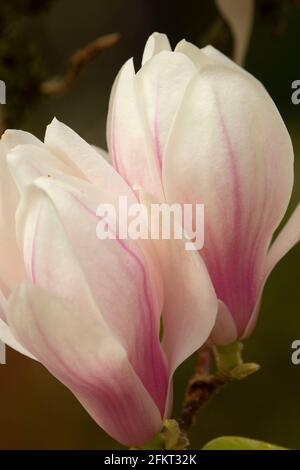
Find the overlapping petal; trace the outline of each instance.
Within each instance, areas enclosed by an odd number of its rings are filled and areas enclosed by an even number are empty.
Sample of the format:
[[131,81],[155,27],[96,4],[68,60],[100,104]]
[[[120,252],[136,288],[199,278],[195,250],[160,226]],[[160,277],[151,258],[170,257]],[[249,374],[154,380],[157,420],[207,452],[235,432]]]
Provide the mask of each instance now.
[[8,169],[6,158],[8,152],[17,145],[22,144],[33,144],[38,146],[43,145],[39,140],[27,132],[12,130],[8,130],[1,136],[0,147],[0,178],[1,182],[0,191],[0,249],[1,255],[0,272],[0,276],[7,292],[24,278],[24,269],[22,261],[20,257],[16,242],[15,231],[15,213],[19,200],[19,195],[16,187]]
[[136,79],[139,90],[140,101],[151,135],[151,141],[155,157],[157,161],[160,171],[162,170],[164,150],[172,125],[185,93],[185,90],[188,84],[198,71],[192,61],[185,55],[180,53],[174,54],[173,52],[163,51],[156,55],[144,65],[136,75]]
[[[162,274],[164,290],[163,319],[163,345],[168,361],[169,370],[171,375],[182,362],[203,345],[208,338],[214,325],[218,308],[217,298],[204,262],[196,250],[186,250],[186,244],[191,243],[187,238],[176,239],[172,235],[170,239],[164,239],[160,236],[157,240],[153,239],[152,242],[156,250],[158,257],[159,268]],[[141,190],[141,201],[147,207],[150,220],[151,214],[151,204],[158,204],[149,194]],[[163,233],[166,227],[155,224],[159,221],[152,217],[151,230],[155,233]],[[162,223],[166,224],[166,219],[162,219]]]
[[271,238],[287,207],[291,193],[293,181],[293,151],[288,133],[274,104],[262,86],[255,79],[251,80],[246,76],[224,67],[212,66],[205,69],[189,86],[172,131],[166,151],[163,172],[165,194],[168,200],[195,203],[204,203],[206,220],[204,249],[201,251],[213,280],[217,295],[229,309],[235,320],[239,335],[243,332],[256,301],[264,276],[264,263]]
[[115,168],[123,177],[128,184],[132,187],[136,185],[147,188],[149,192],[155,196],[160,198],[162,195],[159,164],[155,156],[151,139],[151,134],[140,102],[133,61],[129,60],[122,68],[116,80],[111,94],[107,124],[107,138],[110,154]]
[[[157,280],[150,277],[155,273],[148,270],[147,259],[134,241],[116,239],[98,240],[96,231],[99,220],[96,214],[98,205],[101,201],[101,192],[86,183],[77,188],[58,179],[44,178],[36,181],[36,185],[44,190],[51,198],[58,210],[75,253],[83,271],[94,298],[105,319],[128,353],[129,358],[144,384],[153,395],[163,413],[167,384],[167,375],[165,362],[159,340],[160,301],[156,295],[155,287]],[[32,240],[39,241],[38,235],[31,234],[24,252],[28,276],[33,280],[39,275],[31,262],[36,256],[31,248]],[[24,202],[18,213],[18,224],[21,233],[28,226],[30,230],[37,230],[38,216],[35,224],[24,223],[28,206],[33,215],[32,203]],[[51,247],[54,251],[52,257],[48,261],[49,249],[45,250],[45,261],[39,270],[40,276],[47,276],[47,272],[52,270],[52,260],[57,249],[52,242]],[[73,274],[71,269],[66,263],[63,274],[53,272],[53,282],[62,279],[57,284],[57,288],[64,289],[66,285],[64,278]],[[38,246],[47,247],[47,242],[41,239]],[[71,294],[76,295],[73,287]],[[63,249],[59,256],[64,256]],[[49,290],[50,286],[43,286]],[[106,198],[106,203],[110,200]]]
[[[8,314],[8,321],[18,340],[48,368],[55,375],[68,386],[101,426],[117,439],[126,444],[137,444],[148,439],[160,428],[161,418],[157,407],[138,375],[118,337],[108,324],[100,308],[96,304],[87,282],[66,235],[65,230],[51,201],[42,190],[33,187],[28,190],[18,214],[18,220],[28,275],[34,285],[28,282],[24,284],[13,294]],[[51,244],[45,243],[50,238]]]
[[165,34],[157,33],[153,33],[148,39],[144,49],[142,61],[142,66],[155,55],[162,51],[170,51],[171,49],[170,44],[168,38]]
[[[14,289],[0,319],[0,338],[19,351],[40,361],[70,389],[100,425],[116,439],[125,444],[143,444],[159,431],[163,420],[170,412],[172,397],[172,375],[178,365],[207,339],[216,315],[216,298],[204,265],[196,255],[185,258],[182,244],[159,245],[156,249],[150,240],[123,239],[118,232],[120,196],[130,205],[138,202],[135,186],[146,182],[155,195],[162,199],[161,166],[153,157],[153,130],[147,124],[153,110],[147,116],[140,108],[144,100],[150,102],[155,91],[147,77],[136,77],[128,63],[120,77],[121,87],[126,86],[128,104],[137,125],[133,130],[140,140],[137,144],[124,134],[125,150],[136,150],[142,153],[141,171],[148,167],[146,179],[139,180],[137,172],[130,181],[132,188],[107,162],[100,151],[90,146],[68,127],[55,120],[48,127],[44,143],[26,134],[9,134],[3,153],[2,165],[12,193],[11,222],[10,228],[16,257],[22,268],[17,278],[6,287],[7,276],[0,277],[2,290],[7,295]],[[166,111],[159,137],[163,153],[173,121],[183,99],[182,88],[172,80],[173,106],[171,112],[166,109],[167,84],[185,63],[186,69],[179,79],[185,86],[196,73],[196,66],[182,54],[178,54],[166,75],[160,74],[162,51],[168,48],[163,38],[156,38],[157,43],[150,47],[146,64],[158,83],[159,113]],[[111,237],[101,240],[97,235],[98,224],[104,217],[97,212],[101,204],[115,208],[115,218],[110,214],[104,221]],[[184,287],[183,296],[173,296],[168,279],[168,269],[173,271],[171,280],[178,291]],[[161,314],[165,308],[163,345],[160,341]],[[125,114],[120,121],[114,123],[113,131],[119,132],[124,124]],[[112,118],[115,111],[123,108],[124,103],[117,100],[113,105]],[[195,279],[203,285],[202,291],[197,290]],[[150,140],[144,139],[144,123]],[[16,283],[27,278],[16,290]]]

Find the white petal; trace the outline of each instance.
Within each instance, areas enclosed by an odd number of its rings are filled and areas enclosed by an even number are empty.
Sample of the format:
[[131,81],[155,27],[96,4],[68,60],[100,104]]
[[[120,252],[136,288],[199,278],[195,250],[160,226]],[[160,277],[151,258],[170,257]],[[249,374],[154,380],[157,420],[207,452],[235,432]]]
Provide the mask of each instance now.
[[161,199],[162,193],[159,164],[156,160],[150,130],[145,116],[141,104],[134,70],[133,61],[129,60],[122,68],[115,82],[111,94],[107,124],[107,138],[109,150],[114,166],[117,170],[131,187],[138,186],[146,189],[150,193]]
[[32,145],[18,145],[7,154],[7,160],[10,171],[20,192],[22,192],[28,185],[32,183],[38,178],[42,176],[48,177],[68,174],[72,175],[72,169],[65,164],[49,151],[46,146],[40,147]]
[[60,158],[68,164],[77,172],[76,176],[87,179],[97,185],[101,186],[102,190],[107,190],[111,192],[122,193],[129,193],[129,189],[125,183],[106,160],[99,151],[85,141],[69,127],[55,119],[52,122],[47,128],[45,138],[45,143],[49,149],[53,152]]
[[183,39],[177,45],[175,49],[175,52],[177,52],[181,53],[185,55],[193,62],[196,67],[200,70],[206,65],[212,64],[212,60],[204,53],[204,50],[199,48],[193,44]]
[[180,53],[166,52],[161,52],[154,57],[138,72],[136,77],[140,95],[142,108],[147,120],[148,125],[151,133],[153,149],[160,169],[163,167],[163,157],[166,143],[178,110],[181,104],[188,84],[198,71],[192,61],[186,56]]
[[0,318],[0,341],[1,341],[5,344],[23,355],[24,355],[32,359],[37,360],[27,349],[23,347],[21,343],[17,340],[16,339],[9,326]]
[[169,51],[171,50],[170,44],[168,38],[165,34],[157,33],[153,33],[148,39],[144,49],[142,61],[142,66],[155,55],[164,50]]
[[0,290],[0,341],[24,355],[29,357],[35,359],[29,351],[28,351],[18,342],[7,323],[7,300]]
[[4,153],[8,153],[11,150],[18,145],[27,144],[43,147],[43,143],[37,138],[33,135],[28,132],[17,130],[8,129],[4,133],[1,138],[1,144],[3,147]]
[[218,345],[227,345],[232,343],[237,340],[237,331],[235,323],[232,316],[230,312],[226,306],[222,301],[219,301],[219,306],[217,318],[212,333],[211,337],[214,343]]
[[25,274],[22,259],[19,252],[16,241],[15,224],[15,213],[19,200],[19,194],[8,167],[6,158],[9,151],[16,146],[22,144],[30,144],[38,146],[44,145],[39,140],[32,135],[26,132],[14,130],[8,130],[1,136],[0,149],[0,255],[1,259],[0,266],[0,276],[8,291],[13,288],[23,279]]
[[200,49],[193,44],[185,40],[181,40],[177,45],[175,51],[180,52],[186,55],[194,64],[200,72],[206,67],[213,65],[217,65],[229,68],[235,71],[246,74],[246,75],[250,75],[247,71],[238,65],[229,58],[224,54],[217,49],[210,45],[208,45]]

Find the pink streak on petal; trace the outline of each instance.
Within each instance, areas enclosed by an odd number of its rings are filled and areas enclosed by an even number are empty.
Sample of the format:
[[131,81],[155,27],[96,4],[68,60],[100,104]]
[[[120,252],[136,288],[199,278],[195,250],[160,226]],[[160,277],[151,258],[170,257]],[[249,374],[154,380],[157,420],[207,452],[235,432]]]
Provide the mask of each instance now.
[[[243,255],[240,244],[240,224],[242,212],[241,207],[241,192],[239,175],[237,163],[237,158],[229,135],[220,103],[216,94],[216,102],[219,113],[220,123],[229,158],[232,178],[233,201],[232,205],[234,212],[234,233],[230,250],[228,254],[229,258],[226,271],[227,271],[226,279],[220,279],[218,284],[221,283],[221,285],[216,287],[217,293],[219,289],[223,291],[220,297],[227,305],[231,303],[230,298],[234,301],[236,294],[235,290],[238,288],[237,284],[240,280],[236,278],[239,274],[239,261],[242,261]],[[238,317],[234,319],[237,321],[238,330],[242,318]]]
[[208,265],[218,297],[229,309],[234,318],[239,336],[243,333],[254,305],[257,292],[257,262],[258,250],[262,247],[259,239],[250,240],[252,246],[247,248],[245,235],[242,231],[242,222],[244,226],[245,215],[243,214],[242,191],[238,165],[238,158],[231,139],[217,95],[216,100],[222,133],[228,154],[232,181],[232,194],[233,220],[232,239],[227,241],[226,259],[223,257],[224,264],[219,264],[220,251],[217,243],[214,242],[213,235],[206,225],[208,245],[203,248],[203,255]]
[[[124,240],[119,239],[117,235],[110,226],[110,230],[115,237],[116,241],[135,262],[138,266],[141,272],[143,283],[143,298],[145,299],[147,316],[144,320],[146,328],[145,331],[149,328],[148,333],[150,356],[149,358],[145,357],[145,364],[141,361],[137,362],[135,358],[129,357],[141,380],[156,403],[162,415],[164,414],[166,396],[168,385],[168,381],[165,361],[161,353],[158,335],[158,327],[156,323],[156,309],[147,281],[147,273],[143,262],[136,253],[131,250]],[[96,219],[99,220],[99,218],[93,209],[87,206],[73,193],[68,194],[85,210]],[[149,369],[144,365],[150,362]],[[142,312],[144,306],[142,305]]]
[[[156,402],[159,409],[162,415],[164,414],[166,395],[167,387],[167,378],[165,364],[161,363],[162,359],[155,340],[158,336],[157,325],[155,319],[155,310],[156,310],[151,293],[149,291],[149,286],[147,282],[147,275],[144,264],[137,254],[132,251],[124,242],[124,240],[116,239],[123,248],[137,263],[142,274],[144,299],[145,299],[149,315],[146,321],[149,327],[149,339],[153,339],[150,351],[151,356],[150,361],[152,364],[153,370],[160,373],[153,374],[153,383],[148,383],[148,390],[150,394]],[[148,381],[150,371],[144,368],[140,368],[139,373],[142,381],[145,385]]]
[[241,206],[241,190],[237,160],[237,156],[233,148],[230,136],[227,129],[223,113],[218,99],[216,99],[218,109],[219,113],[220,121],[225,142],[228,150],[228,154],[230,158],[230,162],[233,182],[233,197],[234,201],[233,205],[234,209],[235,225],[235,233],[236,237],[234,241],[234,250],[236,251],[237,242],[239,246],[240,237],[238,236],[240,229],[240,222],[242,213]]

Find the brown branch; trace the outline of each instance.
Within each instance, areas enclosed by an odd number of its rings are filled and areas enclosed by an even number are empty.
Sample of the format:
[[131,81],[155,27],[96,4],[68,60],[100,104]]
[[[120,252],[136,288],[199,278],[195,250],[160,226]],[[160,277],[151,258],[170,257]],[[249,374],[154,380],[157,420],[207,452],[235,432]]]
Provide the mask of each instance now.
[[77,79],[83,68],[102,52],[116,44],[119,41],[120,37],[119,33],[113,33],[97,38],[96,40],[74,53],[69,60],[69,66],[64,76],[50,79],[42,83],[41,88],[41,93],[49,95],[60,95],[66,92],[73,84]]
[[186,394],[179,422],[183,434],[187,434],[191,427],[195,424],[198,412],[207,402],[227,384],[227,380],[216,375],[200,376],[195,375],[190,381],[188,385]]
[[195,424],[198,412],[218,391],[222,389],[227,382],[229,380],[220,374],[209,374],[212,352],[210,347],[207,346],[199,351],[199,360],[197,368],[195,372],[192,376],[187,385],[186,391],[179,422],[182,434],[186,436],[191,427]]
[[[191,427],[195,424],[198,412],[208,402],[221,390],[230,382],[236,380],[242,380],[258,370],[259,366],[255,363],[243,363],[240,357],[241,344],[237,343],[239,348],[236,348],[237,356],[233,356],[225,357],[227,364],[225,368],[223,363],[216,347],[211,347],[208,345],[200,351],[198,365],[187,386],[179,423],[182,435],[186,437]],[[214,374],[209,373],[211,364],[212,354],[214,353],[217,369]]]

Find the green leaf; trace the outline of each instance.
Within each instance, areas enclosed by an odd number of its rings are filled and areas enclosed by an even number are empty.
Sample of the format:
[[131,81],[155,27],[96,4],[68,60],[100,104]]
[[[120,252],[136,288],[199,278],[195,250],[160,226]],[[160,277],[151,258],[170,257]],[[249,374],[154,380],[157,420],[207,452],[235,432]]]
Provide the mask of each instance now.
[[225,437],[220,437],[213,440],[207,443],[203,448],[203,450],[287,450],[286,448],[277,446],[275,445],[260,441],[241,437],[231,436],[223,436]]

